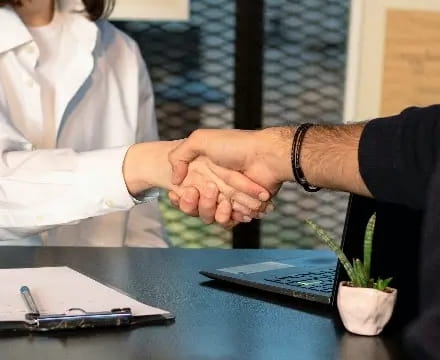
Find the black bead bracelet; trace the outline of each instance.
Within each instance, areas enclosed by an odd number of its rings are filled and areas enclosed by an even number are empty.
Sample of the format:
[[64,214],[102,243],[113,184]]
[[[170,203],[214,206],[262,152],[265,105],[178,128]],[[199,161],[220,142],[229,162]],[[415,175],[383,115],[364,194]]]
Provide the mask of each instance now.
[[291,158],[292,168],[294,177],[297,183],[301,185],[306,191],[311,192],[318,192],[321,188],[310,185],[305,177],[302,169],[300,163],[300,157],[303,140],[308,129],[314,125],[310,123],[304,123],[299,126],[296,131],[294,137],[292,145]]

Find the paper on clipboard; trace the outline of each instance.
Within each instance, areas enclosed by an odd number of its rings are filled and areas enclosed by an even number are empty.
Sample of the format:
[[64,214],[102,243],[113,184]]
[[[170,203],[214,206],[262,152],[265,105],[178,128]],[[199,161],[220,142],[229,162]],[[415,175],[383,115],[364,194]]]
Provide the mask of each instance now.
[[102,284],[68,267],[42,267],[40,268],[0,269],[0,321],[23,321],[28,310],[20,293],[21,286],[26,285],[31,289],[33,298],[42,314],[62,314],[72,308],[81,308],[88,312],[108,311],[115,308],[130,308],[134,317],[141,317],[159,315],[172,315],[167,311],[146,305],[120,292]]

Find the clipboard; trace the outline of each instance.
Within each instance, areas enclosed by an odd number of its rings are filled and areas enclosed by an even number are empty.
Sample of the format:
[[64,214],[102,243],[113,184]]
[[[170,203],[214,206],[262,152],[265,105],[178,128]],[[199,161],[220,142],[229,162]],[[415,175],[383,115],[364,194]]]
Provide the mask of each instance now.
[[120,290],[109,287],[68,267],[42,267],[40,268],[0,269],[0,332],[44,332],[64,330],[111,327],[126,327],[150,324],[168,324],[173,322],[175,318],[170,312],[144,304],[124,294]]

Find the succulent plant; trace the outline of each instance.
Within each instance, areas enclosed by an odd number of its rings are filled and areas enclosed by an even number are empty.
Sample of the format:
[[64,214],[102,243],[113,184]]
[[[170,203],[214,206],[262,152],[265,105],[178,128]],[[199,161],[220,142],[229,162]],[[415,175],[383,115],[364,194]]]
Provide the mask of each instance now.
[[364,237],[363,250],[363,262],[359,258],[353,259],[352,264],[348,259],[341,249],[330,236],[326,231],[322,229],[310,220],[306,220],[306,222],[314,231],[320,240],[324,242],[331,250],[335,252],[348,275],[352,286],[359,287],[374,288],[378,290],[385,291],[392,279],[393,278],[381,279],[380,277],[376,280],[372,279],[370,275],[371,266],[372,244],[375,226],[376,214],[374,213],[370,218],[367,224]]

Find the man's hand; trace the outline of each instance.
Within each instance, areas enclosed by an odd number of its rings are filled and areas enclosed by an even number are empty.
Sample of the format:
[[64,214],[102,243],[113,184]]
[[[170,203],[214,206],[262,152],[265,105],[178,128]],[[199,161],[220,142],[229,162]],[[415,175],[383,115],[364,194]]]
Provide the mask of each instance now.
[[[270,191],[272,197],[277,193],[282,182],[292,178],[290,159],[291,146],[293,135],[293,128],[273,128],[260,131],[226,130],[197,130],[170,153],[169,159],[173,169],[173,182],[178,185],[187,174],[189,163],[200,156],[205,156],[221,167],[217,174],[226,184],[230,181],[221,170],[227,168],[242,172],[246,176]],[[244,207],[238,202],[234,202],[231,207],[221,201],[216,209],[207,198],[206,187],[201,187],[199,193],[192,190],[185,191],[183,197],[179,197],[176,193],[170,191],[169,196],[172,204],[191,216],[198,216],[209,219],[214,218],[219,223],[226,228],[234,226],[239,222],[248,222],[253,218],[261,218],[273,209],[273,204],[267,203],[258,211],[252,211]],[[262,195],[260,200],[268,200]]]
[[[291,145],[293,136],[291,128],[271,128],[259,131],[229,130],[196,130],[186,140],[181,142],[168,156],[173,169],[173,176],[172,180],[174,184],[180,184],[186,176],[189,164],[199,156],[205,156],[220,167],[238,171],[270,191],[271,195],[276,194],[282,182],[292,179],[290,157]],[[215,174],[223,179],[227,184],[230,180],[220,171]],[[264,201],[268,201],[266,197],[260,197]]]
[[[175,191],[183,200],[183,205],[178,207],[183,211],[191,215],[199,216],[206,223],[212,223],[214,219],[225,227],[232,216],[226,216],[231,213],[233,206],[235,210],[242,211],[243,215],[259,214],[266,209],[266,203],[251,196],[262,196],[268,198],[270,194],[264,189],[242,174],[236,171],[222,168],[214,163],[205,156],[201,156],[190,163],[187,175],[179,187]],[[198,213],[187,208],[186,203],[192,203],[198,207]],[[198,200],[194,188],[198,190],[199,196]],[[253,189],[251,195],[245,193]],[[186,193],[181,191],[186,188]]]
[[[282,182],[293,180],[291,160],[291,148],[295,128],[278,127],[257,131],[227,130],[197,130],[187,139],[181,142],[170,154],[169,159],[173,169],[173,183],[180,184],[188,169],[188,164],[199,156],[205,156],[215,163],[223,167],[239,171],[268,190],[274,195],[278,190]],[[351,125],[321,126],[314,126],[308,130],[303,142],[301,149],[300,163],[305,176],[311,185],[331,189],[346,191],[366,196],[371,196],[370,190],[366,186],[359,171],[358,154],[359,144],[364,124],[353,124]],[[227,182],[229,181],[218,174]]]

